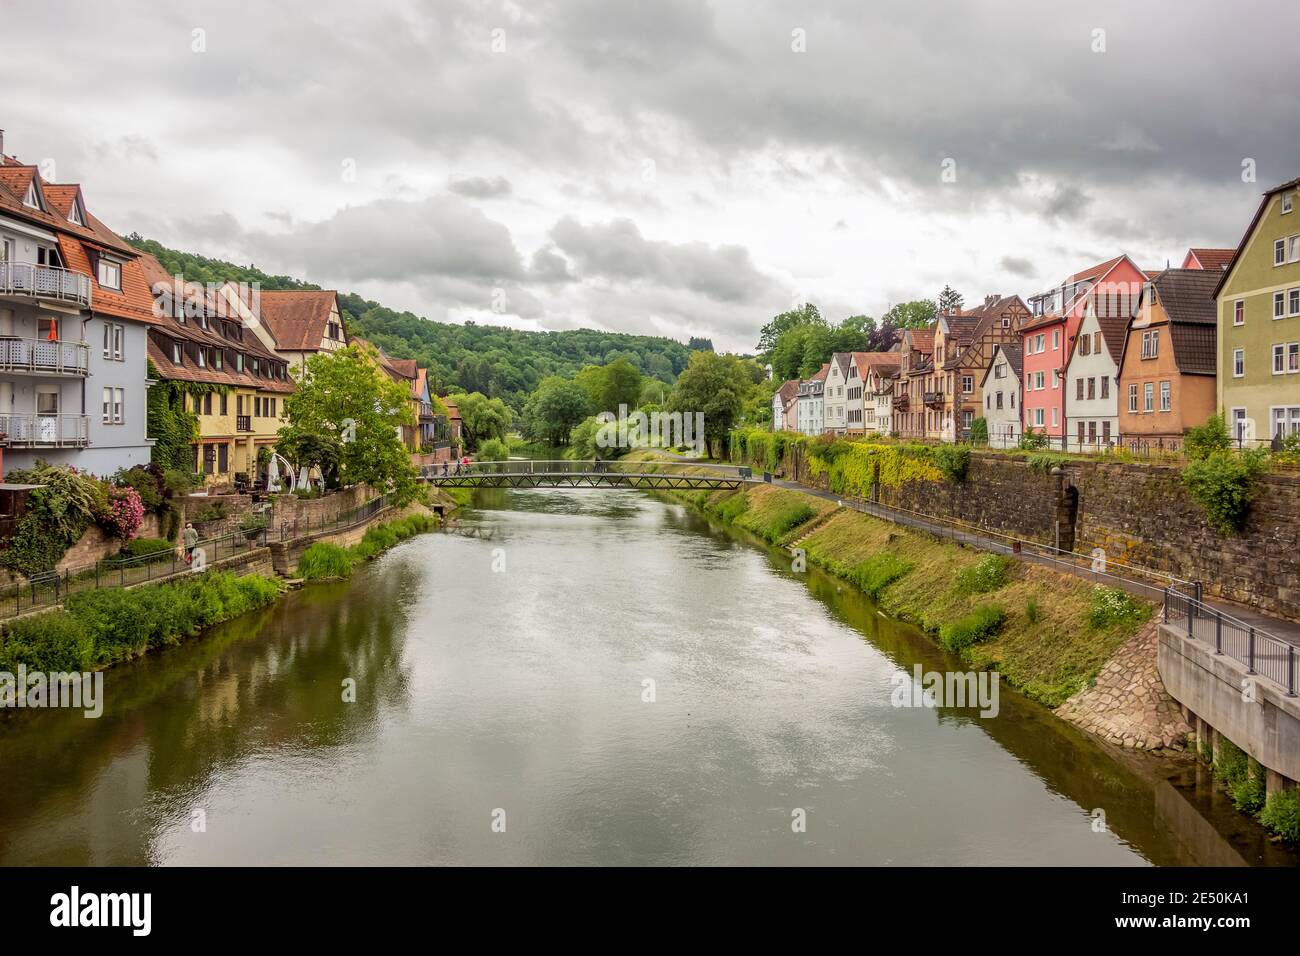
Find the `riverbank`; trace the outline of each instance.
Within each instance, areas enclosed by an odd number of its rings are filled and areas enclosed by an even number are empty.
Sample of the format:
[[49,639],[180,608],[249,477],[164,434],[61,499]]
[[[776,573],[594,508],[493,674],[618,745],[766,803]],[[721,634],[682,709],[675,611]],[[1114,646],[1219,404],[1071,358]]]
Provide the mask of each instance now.
[[[268,548],[249,552],[236,570],[213,569],[198,575],[185,575],[127,587],[94,589],[70,595],[63,606],[7,621],[0,632],[0,672],[15,673],[23,666],[30,672],[94,672],[197,638],[210,628],[272,604],[287,588],[285,577],[277,573]],[[351,564],[375,557],[413,535],[436,529],[441,521],[424,503],[414,502],[394,515],[381,513],[373,521],[329,535],[308,548],[344,549],[332,540],[357,539],[345,552]],[[436,503],[451,511],[458,505],[439,491],[431,491]]]
[[[671,492],[672,497],[715,519],[749,532],[769,544],[791,551],[795,566],[802,560],[856,586],[874,600],[883,613],[913,623],[974,668],[998,670],[1009,683],[1033,699],[1054,708],[1092,688],[1108,661],[1143,632],[1154,611],[1154,605],[1121,592],[1001,556],[983,553],[843,507],[812,494],[758,484],[736,491]],[[1124,733],[1140,749],[1182,748],[1185,729],[1167,721],[1145,736],[1123,727]],[[1090,708],[1080,707],[1083,716],[1091,716]]]

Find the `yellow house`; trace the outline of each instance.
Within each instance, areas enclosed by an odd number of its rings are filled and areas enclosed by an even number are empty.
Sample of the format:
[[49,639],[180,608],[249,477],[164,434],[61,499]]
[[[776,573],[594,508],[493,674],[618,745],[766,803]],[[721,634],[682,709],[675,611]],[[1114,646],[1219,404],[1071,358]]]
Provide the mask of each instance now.
[[144,263],[159,306],[154,311],[160,323],[150,329],[148,353],[162,379],[186,384],[185,407],[197,415],[200,437],[194,444],[193,471],[203,474],[205,485],[234,484],[238,478],[254,487],[264,483],[266,466],[257,459],[262,448],[271,449],[284,422],[284,401],[295,390],[286,359],[266,346],[251,323],[224,296],[196,288],[180,288],[151,255]]

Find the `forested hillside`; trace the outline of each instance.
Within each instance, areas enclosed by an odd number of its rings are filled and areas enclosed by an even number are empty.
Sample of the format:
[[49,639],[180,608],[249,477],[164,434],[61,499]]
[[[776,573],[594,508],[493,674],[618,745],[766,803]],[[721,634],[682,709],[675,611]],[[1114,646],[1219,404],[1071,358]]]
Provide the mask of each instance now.
[[[572,377],[585,366],[607,364],[625,357],[644,374],[671,384],[687,364],[691,348],[671,339],[585,329],[553,332],[532,332],[472,323],[461,325],[431,321],[409,312],[399,312],[354,294],[339,292],[350,333],[369,339],[396,358],[413,358],[430,369],[431,383],[439,389],[455,386],[503,399],[518,411],[544,376]],[[286,276],[270,276],[254,266],[242,266],[168,248],[134,233],[127,239],[136,247],[154,254],[169,271],[196,282],[227,281],[255,283],[268,290],[321,288],[316,285]],[[709,348],[708,340],[691,340],[693,345]]]

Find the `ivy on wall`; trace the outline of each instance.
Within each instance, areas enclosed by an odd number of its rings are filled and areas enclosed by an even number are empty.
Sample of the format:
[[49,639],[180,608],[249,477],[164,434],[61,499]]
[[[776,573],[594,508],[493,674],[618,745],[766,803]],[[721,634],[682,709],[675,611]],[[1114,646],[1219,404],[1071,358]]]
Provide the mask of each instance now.
[[194,455],[191,445],[199,438],[199,424],[197,415],[186,408],[185,396],[201,386],[197,384],[163,380],[154,364],[149,360],[146,375],[155,382],[147,389],[147,434],[155,440],[151,455],[152,461],[164,468],[194,472]]

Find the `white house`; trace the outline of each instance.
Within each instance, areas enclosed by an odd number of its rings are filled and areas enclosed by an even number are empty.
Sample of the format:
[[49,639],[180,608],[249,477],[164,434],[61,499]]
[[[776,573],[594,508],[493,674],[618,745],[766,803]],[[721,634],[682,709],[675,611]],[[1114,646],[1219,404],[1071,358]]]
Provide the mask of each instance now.
[[888,436],[896,431],[893,415],[893,396],[899,380],[899,371],[886,372],[882,370],[874,376],[875,428],[877,433]]
[[1120,362],[1129,320],[1127,316],[1098,316],[1094,301],[1089,301],[1077,336],[1072,344],[1066,368],[1065,414],[1066,418],[1066,447],[1081,450],[1094,450],[1108,446],[1117,441],[1119,430],[1118,382]]
[[849,431],[876,434],[881,432],[878,420],[878,399],[877,392],[882,376],[897,372],[901,361],[901,352],[853,352],[852,358],[857,377],[849,392],[850,403],[848,409]]
[[824,427],[824,387],[831,363],[826,363],[813,377],[800,383],[797,401],[797,412],[798,432],[809,436],[821,434]]
[[823,430],[837,434],[844,434],[849,427],[848,420],[848,410],[849,400],[846,392],[856,383],[857,369],[853,362],[851,353],[833,353],[824,385],[824,417]]
[[981,385],[984,402],[983,418],[987,421],[990,448],[1013,448],[1018,446],[1023,427],[1021,414],[1022,396],[1023,354],[1021,344],[999,343],[995,349],[993,359],[985,373]]
[[797,430],[798,426],[796,408],[800,383],[798,379],[786,380],[774,393],[772,398],[773,426],[773,431]]

